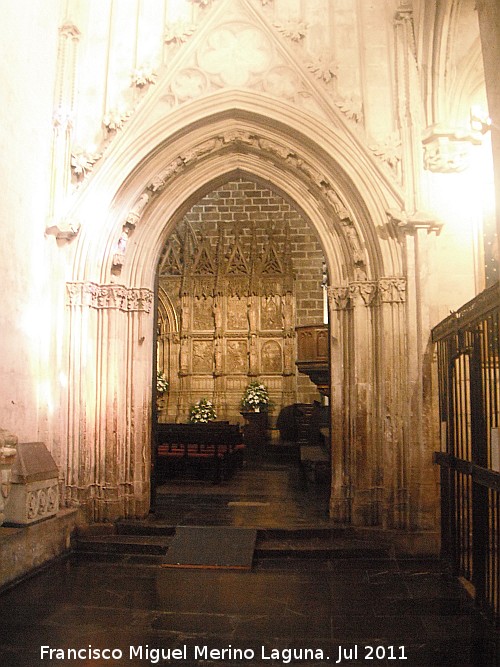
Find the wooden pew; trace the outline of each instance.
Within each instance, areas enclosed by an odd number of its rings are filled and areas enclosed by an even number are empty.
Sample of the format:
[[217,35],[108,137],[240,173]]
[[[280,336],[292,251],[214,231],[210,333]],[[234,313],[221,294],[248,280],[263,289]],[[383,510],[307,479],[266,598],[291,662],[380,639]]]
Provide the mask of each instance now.
[[209,423],[157,423],[155,431],[156,459],[157,478],[160,482],[164,477],[183,472],[190,468],[199,474],[211,473],[215,484],[231,477],[235,470],[242,465],[244,448],[241,431],[239,425],[226,422],[211,422]]

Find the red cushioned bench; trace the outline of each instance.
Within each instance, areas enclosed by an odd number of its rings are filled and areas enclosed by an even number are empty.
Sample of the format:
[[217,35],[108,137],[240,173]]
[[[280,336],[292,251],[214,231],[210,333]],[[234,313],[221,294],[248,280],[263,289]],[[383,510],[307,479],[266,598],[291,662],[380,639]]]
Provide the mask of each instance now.
[[209,472],[214,482],[218,483],[231,477],[237,467],[241,467],[243,462],[244,445],[239,425],[226,422],[212,422],[208,423],[181,424],[173,423],[160,423],[156,425],[155,439],[156,443],[156,462],[157,480],[161,482],[164,477],[171,477],[179,473],[186,471],[188,467],[195,471],[198,476],[206,476]]

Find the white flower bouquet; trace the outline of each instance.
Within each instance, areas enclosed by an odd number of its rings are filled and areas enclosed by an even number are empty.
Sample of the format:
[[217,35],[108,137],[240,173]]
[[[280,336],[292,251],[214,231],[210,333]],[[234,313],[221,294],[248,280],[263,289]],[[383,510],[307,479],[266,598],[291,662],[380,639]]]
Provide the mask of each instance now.
[[242,410],[258,412],[268,410],[271,406],[271,404],[268,391],[265,385],[257,381],[253,381],[246,387],[241,403]]
[[165,393],[168,391],[169,385],[168,381],[164,375],[161,371],[157,371],[157,380],[156,389],[159,394]]
[[190,410],[190,414],[189,421],[192,423],[207,423],[211,421],[216,419],[217,416],[212,402],[206,398],[202,398],[193,405]]

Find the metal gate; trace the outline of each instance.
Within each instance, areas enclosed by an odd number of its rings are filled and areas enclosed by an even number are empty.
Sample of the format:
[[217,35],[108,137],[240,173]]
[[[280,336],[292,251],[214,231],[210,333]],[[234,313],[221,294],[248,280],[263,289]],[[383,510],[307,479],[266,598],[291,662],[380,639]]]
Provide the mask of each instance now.
[[500,286],[497,282],[433,329],[432,338],[437,345],[440,414],[441,424],[441,451],[435,454],[435,461],[441,466],[441,502],[442,554],[451,563],[454,573],[473,583],[477,603],[500,625],[500,455],[499,446],[500,376]]

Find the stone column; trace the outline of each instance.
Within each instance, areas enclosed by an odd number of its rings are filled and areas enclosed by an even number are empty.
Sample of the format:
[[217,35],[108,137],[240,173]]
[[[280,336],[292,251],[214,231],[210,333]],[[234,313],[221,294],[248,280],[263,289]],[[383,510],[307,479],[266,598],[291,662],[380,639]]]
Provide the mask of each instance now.
[[126,516],[143,516],[148,512],[151,463],[150,443],[152,408],[152,365],[151,350],[153,330],[153,293],[147,289],[132,289],[115,285],[98,285],[94,283],[73,283],[68,285],[69,360],[67,405],[68,423],[67,451],[62,462],[66,487],[66,503],[83,509],[90,521],[109,521]]
[[351,523],[352,481],[352,440],[351,417],[351,395],[352,377],[350,361],[352,357],[352,333],[349,286],[327,287],[329,308],[330,333],[335,339],[335,347],[333,337],[330,341],[331,350],[330,359],[331,394],[330,399],[331,440],[331,463],[332,475],[330,505],[330,516],[337,521],[343,523]]
[[2,525],[5,519],[5,508],[11,486],[11,475],[17,452],[16,448],[18,440],[16,436],[4,429],[0,429],[0,525]]
[[[497,244],[500,237],[500,141],[500,81],[498,75],[498,64],[500,57],[500,7],[497,0],[476,0],[481,39],[489,112],[494,121],[491,129],[495,179],[495,190],[497,194],[496,211]],[[497,262],[500,260],[497,249]]]
[[382,520],[382,470],[383,460],[382,443],[378,404],[381,394],[379,365],[380,357],[378,346],[380,342],[377,301],[377,283],[373,281],[360,281],[349,284],[350,299],[352,310],[354,347],[350,365],[354,366],[352,415],[354,446],[352,462],[353,468],[353,490],[352,522],[357,525],[379,525]]
[[384,370],[383,383],[383,466],[384,509],[383,525],[390,528],[405,528],[408,524],[409,500],[408,419],[410,395],[407,374],[408,351],[406,340],[407,323],[406,318],[406,279],[401,277],[380,278],[378,282],[381,322],[381,366]]
[[404,233],[407,273],[406,301],[407,311],[407,367],[409,400],[408,405],[408,440],[410,473],[408,481],[410,498],[408,522],[411,528],[435,529],[435,504],[437,500],[437,490],[432,455],[433,451],[438,448],[439,438],[436,428],[440,421],[432,397],[431,384],[432,380],[433,348],[430,338],[432,319],[430,310],[432,302],[432,286],[429,282],[429,276],[434,275],[431,265],[431,251],[435,236],[439,233],[441,226],[432,216],[417,214],[400,224],[400,230]]

